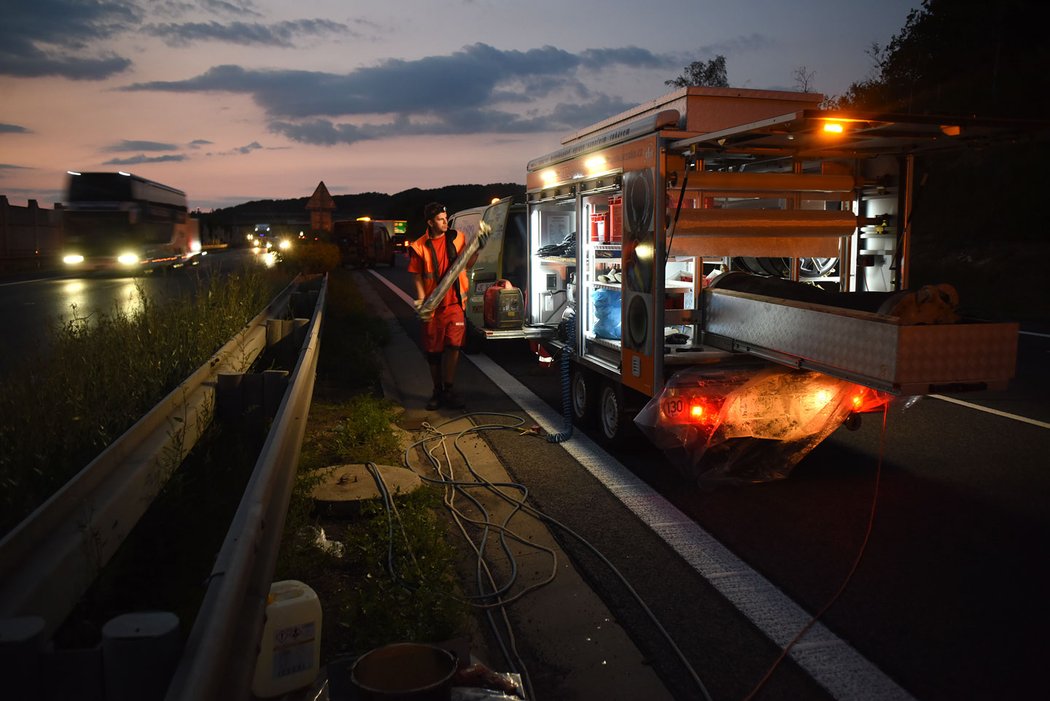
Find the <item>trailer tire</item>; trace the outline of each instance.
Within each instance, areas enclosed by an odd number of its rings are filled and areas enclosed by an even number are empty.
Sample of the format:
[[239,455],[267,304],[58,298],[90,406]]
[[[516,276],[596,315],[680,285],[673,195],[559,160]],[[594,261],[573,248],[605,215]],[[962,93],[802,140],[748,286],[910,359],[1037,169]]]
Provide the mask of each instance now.
[[573,368],[571,379],[571,388],[572,406],[574,421],[579,426],[592,426],[595,419],[598,393],[596,378],[582,368],[577,366]]
[[633,416],[626,406],[624,399],[624,392],[619,385],[607,382],[602,387],[597,409],[598,421],[602,439],[610,446],[619,448],[624,446],[633,426]]

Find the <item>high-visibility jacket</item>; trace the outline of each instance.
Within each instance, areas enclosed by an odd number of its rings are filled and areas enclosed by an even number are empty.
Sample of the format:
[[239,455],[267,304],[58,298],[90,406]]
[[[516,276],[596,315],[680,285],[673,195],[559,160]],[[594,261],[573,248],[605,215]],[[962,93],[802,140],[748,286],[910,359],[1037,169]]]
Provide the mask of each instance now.
[[[436,287],[441,275],[436,269],[437,262],[435,258],[434,243],[428,232],[410,243],[411,254],[418,257],[422,262],[422,269],[421,273],[425,296],[429,296]],[[446,255],[450,267],[466,246],[465,237],[454,229],[448,229],[445,234],[443,242],[446,247]],[[465,308],[469,293],[469,278],[465,269],[459,274],[458,285],[451,286],[450,291],[458,291],[459,304]]]

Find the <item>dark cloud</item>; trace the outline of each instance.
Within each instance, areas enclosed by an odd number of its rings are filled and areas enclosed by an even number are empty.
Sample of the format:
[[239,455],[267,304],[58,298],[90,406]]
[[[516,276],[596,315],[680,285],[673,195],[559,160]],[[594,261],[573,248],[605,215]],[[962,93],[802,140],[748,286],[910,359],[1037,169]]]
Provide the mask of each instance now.
[[169,46],[183,46],[202,41],[216,41],[239,45],[258,45],[284,47],[293,47],[306,38],[334,34],[353,34],[347,25],[322,19],[301,19],[270,24],[239,22],[223,23],[215,21],[203,22],[149,24],[142,27],[143,32],[160,38]]
[[[513,95],[518,100],[539,100],[567,87],[581,87],[575,72],[586,66],[579,55],[552,47],[522,51],[502,51],[479,42],[446,56],[434,56],[412,61],[393,59],[346,74],[285,70],[249,70],[233,65],[216,66],[197,76],[183,81],[161,81],[133,84],[124,89],[133,91],[150,90],[177,92],[199,92],[210,91],[249,94],[274,117],[304,118],[326,116],[363,115],[425,111],[438,114],[450,104],[476,106],[511,96],[502,86],[518,83],[522,89]],[[678,65],[642,49],[611,53],[605,67],[614,66],[617,55],[633,67],[640,55],[671,65]]]
[[186,160],[186,155],[180,155],[148,156],[144,154],[139,155],[124,159],[116,158],[105,162],[104,165],[115,165],[120,166],[167,162],[180,162]]
[[223,0],[198,0],[194,2],[183,0],[137,0],[139,4],[146,10],[155,15],[177,19],[192,14],[198,14],[201,9],[216,15],[223,15],[241,18],[248,16],[261,16],[260,12],[255,8],[255,3],[250,0],[233,1]]
[[14,44],[6,44],[0,39],[0,75],[30,78],[54,76],[75,80],[101,80],[123,72],[131,65],[131,60],[112,54],[103,57],[87,59],[64,54],[42,51],[33,46],[26,44],[20,48]]
[[255,4],[249,0],[244,0],[231,2],[226,0],[203,0],[200,4],[205,8],[218,13],[223,13],[238,16],[242,16],[246,14],[256,16],[261,16],[261,13],[255,9]]
[[[241,45],[262,45],[292,47],[318,36],[337,34],[354,36],[359,34],[346,25],[325,19],[300,19],[269,24],[243,21],[260,15],[253,2],[245,0],[208,0],[196,3],[178,1],[129,0],[5,0],[0,19],[0,75],[32,78],[54,76],[77,80],[102,80],[124,72],[133,64],[128,57],[97,48],[98,43],[135,30],[158,37],[171,46],[184,45],[200,41],[216,41]],[[180,18],[199,13],[202,9],[217,16],[234,17],[234,21],[178,22]],[[146,16],[171,18],[172,22],[143,24]]]
[[318,119],[294,122],[275,120],[269,124],[270,130],[298,142],[330,146],[400,136],[446,135],[487,133],[502,134],[572,130],[630,108],[635,104],[603,96],[587,103],[560,104],[548,111],[530,117],[515,113],[491,109],[466,109],[445,112],[441,121],[425,120],[414,120],[406,116],[400,116],[385,123],[360,125],[349,123],[338,123],[325,119]]
[[594,69],[601,68],[613,64],[620,64],[649,69],[659,69],[674,68],[678,66],[679,60],[668,55],[654,54],[648,50],[636,47],[626,47],[622,48],[602,49],[588,49],[580,52],[580,60],[582,65],[587,68]]
[[242,154],[247,154],[257,150],[263,149],[263,146],[256,141],[246,145],[235,149],[236,152]]
[[195,149],[204,146],[208,145],[212,145],[214,142],[204,139],[197,139],[190,142],[189,147]]
[[11,124],[0,123],[0,134],[7,133],[30,133],[30,130],[25,127],[19,125]]
[[127,58],[108,52],[93,52],[88,47],[93,42],[103,40],[128,30],[140,21],[139,10],[128,2],[84,2],[76,0],[6,0],[0,25],[0,74],[21,77],[57,76],[78,80],[94,80],[106,78],[126,70],[132,64]]
[[6,171],[19,170],[30,170],[33,168],[22,166],[12,164],[0,163],[0,172]]
[[105,151],[110,152],[149,151],[174,151],[179,148],[176,144],[141,140],[124,140],[106,148]]
[[[217,66],[195,77],[181,81],[138,83],[124,88],[131,91],[218,92],[248,94],[272,117],[271,130],[298,141],[328,145],[401,135],[480,133],[489,132],[516,133],[575,128],[631,106],[624,101],[589,90],[580,74],[598,67],[679,67],[679,59],[656,54],[641,48],[586,50],[578,54],[549,46],[525,51],[501,50],[478,42],[453,53],[414,60],[390,60],[344,74],[283,70],[250,70],[234,65]],[[571,99],[571,104],[543,109],[537,106],[540,100]],[[506,106],[517,103],[530,108],[507,112]],[[358,124],[353,117],[368,121]]]
[[[753,52],[776,47],[778,42],[767,36],[756,32],[745,36],[733,37],[725,41],[709,45],[701,48],[700,53],[711,57],[719,55],[725,55],[729,56]],[[697,59],[693,58],[689,62]]]

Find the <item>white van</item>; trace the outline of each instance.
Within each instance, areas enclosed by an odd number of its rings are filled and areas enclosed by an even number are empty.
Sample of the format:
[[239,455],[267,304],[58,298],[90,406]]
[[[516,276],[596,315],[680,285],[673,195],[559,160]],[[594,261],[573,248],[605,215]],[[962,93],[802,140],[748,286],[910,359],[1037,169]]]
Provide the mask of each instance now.
[[508,280],[514,287],[522,290],[523,298],[527,299],[526,289],[527,279],[527,233],[526,206],[505,200],[496,204],[471,208],[454,213],[450,216],[449,225],[470,241],[476,236],[480,222],[485,219],[493,229],[486,246],[481,250],[473,267],[468,270],[470,293],[466,308],[466,316],[468,324],[468,348],[475,351],[479,341],[488,338],[528,338],[527,329],[502,330],[486,328],[484,317],[484,298],[486,290],[499,280]]

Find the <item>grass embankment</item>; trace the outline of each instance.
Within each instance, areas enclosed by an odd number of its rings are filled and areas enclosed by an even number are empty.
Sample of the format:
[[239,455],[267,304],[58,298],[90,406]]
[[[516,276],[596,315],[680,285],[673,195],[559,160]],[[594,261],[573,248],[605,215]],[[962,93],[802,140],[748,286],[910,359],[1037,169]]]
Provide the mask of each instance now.
[[[346,270],[330,274],[325,323],[321,342],[318,377],[300,460],[299,477],[293,497],[274,581],[299,578],[315,589],[323,606],[322,660],[359,653],[396,641],[442,641],[464,633],[470,608],[452,595],[458,590],[454,564],[456,552],[448,539],[447,521],[441,516],[441,493],[428,485],[412,493],[393,497],[401,524],[395,524],[392,538],[388,516],[381,501],[366,503],[352,521],[322,517],[316,513],[308,493],[317,480],[310,474],[319,468],[350,463],[402,464],[404,446],[394,424],[400,408],[381,398],[378,384],[381,349],[388,335],[387,326],[365,306]],[[339,545],[320,548],[316,537],[323,526],[327,540]]]
[[202,278],[189,296],[157,301],[138,287],[134,313],[115,305],[112,311],[90,312],[72,306],[70,318],[54,326],[49,351],[28,358],[0,382],[0,535],[6,533],[72,477],[214,353],[264,307],[291,280],[287,273],[276,274],[247,270],[239,274]]

